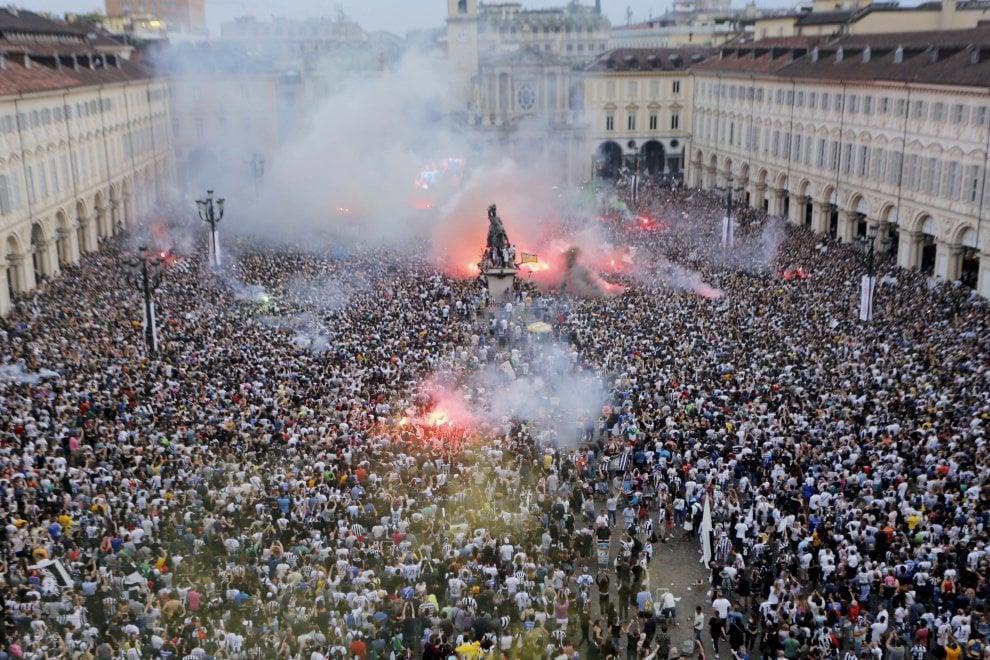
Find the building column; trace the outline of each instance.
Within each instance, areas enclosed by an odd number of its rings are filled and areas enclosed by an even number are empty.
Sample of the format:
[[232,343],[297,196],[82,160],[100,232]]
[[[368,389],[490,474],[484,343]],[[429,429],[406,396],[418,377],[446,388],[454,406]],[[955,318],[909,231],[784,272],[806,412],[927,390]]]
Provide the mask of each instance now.
[[57,239],[52,239],[43,244],[39,245],[37,248],[43,251],[44,259],[44,271],[49,279],[56,277],[61,273],[61,266],[58,257]]
[[936,245],[936,257],[934,273],[938,277],[948,281],[954,281],[959,279],[961,273],[962,261],[962,247],[939,240]]
[[852,212],[841,209],[839,211],[837,241],[848,244],[853,242],[853,238],[855,234],[855,227],[854,215]]
[[755,209],[762,210],[763,206],[763,201],[766,194],[766,190],[767,186],[765,182],[757,182],[754,187],[754,193],[751,199],[751,207]]
[[918,256],[921,239],[921,233],[913,231],[901,230],[899,234],[897,262],[898,266],[907,269],[912,269],[918,267]]
[[784,196],[788,193],[785,189],[773,187],[772,190],[772,194],[769,213],[775,216],[782,216],[784,209]]
[[815,233],[825,236],[829,234],[829,221],[830,209],[828,203],[818,201],[813,203],[812,228]]
[[62,258],[64,263],[68,265],[73,265],[78,263],[79,259],[79,253],[78,236],[75,228],[71,226],[67,228],[58,228],[56,241],[62,242],[63,249]]
[[115,223],[122,228],[126,228],[129,224],[133,223],[134,218],[133,199],[133,195],[127,193],[123,194],[118,202],[117,210],[117,215]]
[[37,284],[32,257],[32,248],[29,247],[25,256],[19,256],[11,262],[17,271],[18,279],[18,285],[17,292],[22,293],[30,291],[36,288]]
[[976,291],[985,298],[990,299],[990,254],[984,253],[979,254],[979,270]]
[[9,312],[11,308],[11,302],[9,294],[9,287],[7,271],[8,267],[8,263],[6,259],[0,259],[0,317],[5,317]]
[[96,230],[95,220],[80,216],[77,220],[78,227],[82,234],[82,242],[79,248],[80,254],[94,251],[97,249]]
[[803,217],[805,204],[808,200],[807,196],[799,195],[793,195],[792,197],[787,220],[792,224],[799,226],[803,224]]

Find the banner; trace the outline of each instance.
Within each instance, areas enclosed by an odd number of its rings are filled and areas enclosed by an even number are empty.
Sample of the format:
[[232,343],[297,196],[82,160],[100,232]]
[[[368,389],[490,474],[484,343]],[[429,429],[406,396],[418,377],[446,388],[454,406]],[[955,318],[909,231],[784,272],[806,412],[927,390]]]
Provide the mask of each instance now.
[[521,252],[521,263],[523,264],[534,263],[538,263],[539,260],[537,255],[529,253]]
[[[150,338],[152,352],[157,352],[158,342],[154,300],[152,298],[143,308],[142,328],[145,335],[146,339]],[[150,313],[150,332],[149,329],[149,311]]]
[[711,533],[713,529],[712,516],[709,495],[705,497],[700,533],[702,541],[702,557],[701,561],[703,565],[708,566],[711,560],[712,555],[711,538]]
[[723,216],[722,231],[722,242],[723,248],[729,248],[734,247],[734,243],[735,221],[727,215]]
[[873,313],[874,297],[876,285],[876,276],[863,275],[861,283],[861,292],[860,321],[869,322],[873,320]]
[[212,232],[211,252],[214,266],[221,266],[221,261],[218,234],[218,231],[214,230]]

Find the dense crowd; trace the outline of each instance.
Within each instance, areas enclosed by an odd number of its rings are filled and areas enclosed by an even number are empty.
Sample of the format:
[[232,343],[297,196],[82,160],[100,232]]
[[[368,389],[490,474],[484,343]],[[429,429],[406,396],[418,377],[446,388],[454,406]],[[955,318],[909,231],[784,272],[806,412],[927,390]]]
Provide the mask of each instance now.
[[[211,271],[199,253],[171,259],[158,292],[161,348],[153,360],[144,355],[137,293],[128,285],[119,238],[19,304],[2,326],[5,365],[0,370],[0,508],[3,520],[1,657],[138,658],[668,658],[686,650],[729,657],[988,658],[986,428],[990,415],[990,313],[970,292],[881,264],[884,276],[873,324],[857,321],[860,254],[753,212],[742,212],[738,248],[726,252],[717,241],[721,201],[704,193],[644,185],[603,216],[611,240],[636,257],[607,276],[622,293],[577,300],[521,284],[511,304],[491,304],[481,281],[454,281],[417,259],[375,249],[319,255],[303,249],[229,246],[228,266]],[[707,554],[710,601],[700,612],[683,611],[659,586],[656,548],[664,543]],[[809,276],[785,280],[780,272],[796,266]],[[721,295],[698,296],[698,282]]]

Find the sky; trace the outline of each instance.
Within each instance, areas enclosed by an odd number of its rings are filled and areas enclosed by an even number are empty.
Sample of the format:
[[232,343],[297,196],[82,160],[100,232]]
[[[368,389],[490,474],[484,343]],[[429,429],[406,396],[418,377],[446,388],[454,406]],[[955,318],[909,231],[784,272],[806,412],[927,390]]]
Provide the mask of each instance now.
[[[442,26],[446,12],[446,0],[206,0],[208,22],[215,32],[220,23],[240,15],[255,15],[262,19],[274,15],[298,18],[333,15],[338,4],[367,30],[383,29],[402,34],[411,29]],[[632,10],[635,20],[646,20],[652,11],[654,16],[660,15],[672,5],[672,0],[603,0],[603,8],[614,25],[625,24],[627,6]],[[57,13],[103,11],[103,0],[20,0],[15,3],[26,9]],[[534,8],[565,5],[567,0],[521,0],[525,6]],[[586,4],[593,4],[593,0],[581,0]],[[737,0],[734,4],[743,4]]]

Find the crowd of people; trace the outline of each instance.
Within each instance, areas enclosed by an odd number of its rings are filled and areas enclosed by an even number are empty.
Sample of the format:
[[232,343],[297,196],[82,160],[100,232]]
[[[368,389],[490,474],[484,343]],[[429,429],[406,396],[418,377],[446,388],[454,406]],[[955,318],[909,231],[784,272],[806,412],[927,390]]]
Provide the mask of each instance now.
[[[986,426],[990,420],[990,311],[970,292],[880,263],[885,275],[872,324],[857,320],[860,254],[756,212],[740,212],[739,247],[727,252],[717,240],[722,201],[708,194],[641,184],[634,203],[620,187],[623,208],[602,214],[612,241],[636,251],[628,266],[605,275],[620,293],[578,299],[521,282],[512,303],[493,305],[481,280],[454,280],[418,259],[372,248],[329,254],[242,242],[225,247],[229,265],[212,271],[202,251],[170,259],[158,297],[160,353],[145,355],[136,293],[127,283],[125,238],[112,239],[32,297],[21,299],[1,327],[5,363],[0,370],[0,509],[2,528],[0,658],[670,658],[682,653],[735,658],[985,658],[989,654]],[[709,561],[697,569],[709,590],[705,608],[684,612],[661,586],[660,543]],[[795,266],[809,276],[785,280],[780,272]]]

